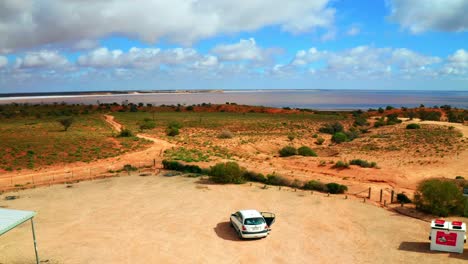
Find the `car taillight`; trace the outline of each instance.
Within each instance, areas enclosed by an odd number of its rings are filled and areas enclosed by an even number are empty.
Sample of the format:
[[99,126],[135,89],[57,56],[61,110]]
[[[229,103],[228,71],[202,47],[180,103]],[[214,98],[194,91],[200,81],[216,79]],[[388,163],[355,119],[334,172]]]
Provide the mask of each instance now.
[[268,229],[270,227],[267,225],[265,225],[265,229]]
[[242,229],[244,231],[246,231],[246,228],[243,224]]

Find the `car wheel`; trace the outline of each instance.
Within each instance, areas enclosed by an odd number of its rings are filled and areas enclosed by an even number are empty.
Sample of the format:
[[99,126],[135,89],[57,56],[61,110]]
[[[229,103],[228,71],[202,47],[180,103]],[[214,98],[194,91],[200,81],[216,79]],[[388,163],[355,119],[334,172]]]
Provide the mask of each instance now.
[[231,220],[230,222],[230,226],[233,227],[235,226],[233,224]]
[[236,232],[238,233],[238,236],[240,240],[244,240],[243,239],[241,232],[241,231]]

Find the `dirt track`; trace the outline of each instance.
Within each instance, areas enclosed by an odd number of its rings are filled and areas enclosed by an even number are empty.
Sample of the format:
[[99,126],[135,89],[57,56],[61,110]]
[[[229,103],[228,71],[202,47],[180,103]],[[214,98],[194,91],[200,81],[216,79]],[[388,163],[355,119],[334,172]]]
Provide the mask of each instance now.
[[[67,189],[64,185],[27,190],[16,193],[21,197],[13,201],[0,201],[1,206],[38,211],[36,226],[40,256],[51,263],[444,263],[466,263],[468,253],[466,246],[464,254],[433,253],[428,250],[428,223],[405,217],[354,199],[345,200],[343,196],[327,197],[323,194],[271,188],[265,190],[256,185],[210,185],[199,183],[197,178],[150,176],[146,177],[132,176],[84,182]],[[250,208],[274,212],[278,215],[271,234],[267,239],[240,242],[228,222],[229,214],[235,210]],[[24,225],[0,237],[0,263],[33,263],[34,255],[29,224]]]

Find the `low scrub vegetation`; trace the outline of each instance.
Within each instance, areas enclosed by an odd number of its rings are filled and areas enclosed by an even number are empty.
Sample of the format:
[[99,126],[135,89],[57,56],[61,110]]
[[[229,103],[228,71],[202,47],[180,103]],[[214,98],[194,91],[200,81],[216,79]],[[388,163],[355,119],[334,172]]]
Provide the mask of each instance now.
[[375,162],[369,162],[365,160],[359,159],[354,159],[350,161],[350,165],[356,165],[365,168],[373,168],[377,167],[377,163]]
[[342,143],[348,141],[349,141],[348,137],[345,133],[341,132],[336,132],[338,133],[333,134],[332,139],[331,137],[332,142],[336,143],[340,144],[338,143]]
[[298,155],[305,156],[310,156],[317,157],[317,154],[310,148],[306,146],[301,146],[303,147],[298,148],[297,153],[298,151]]
[[134,135],[132,131],[128,129],[122,129],[118,136],[119,137],[134,137]]
[[325,124],[323,127],[319,128],[319,132],[323,133],[332,134],[332,135],[337,133],[345,131],[344,130],[344,128],[342,124],[338,122],[333,123]]
[[451,215],[462,215],[464,211],[464,199],[461,188],[467,184],[464,180],[460,185],[453,181],[436,179],[430,179],[422,182],[418,187],[414,197],[414,201],[416,208],[425,212],[444,217]]
[[335,163],[332,167],[332,168],[339,169],[345,169],[349,168],[349,163],[343,161],[339,161]]
[[297,155],[297,149],[291,146],[286,146],[279,150],[279,153],[280,157],[287,157]]
[[331,183],[325,184],[319,181],[313,180],[308,182],[303,185],[303,189],[308,190],[313,190],[323,192],[327,192],[333,194],[341,194],[347,191],[348,190],[347,186],[336,183]]
[[406,129],[420,129],[420,125],[419,124],[411,123],[410,125],[409,123],[406,127]]
[[179,171],[183,172],[196,173],[202,173],[204,172],[199,166],[195,165],[186,165],[176,161],[163,160],[162,162],[163,166],[164,169],[171,170]]
[[213,182],[218,183],[231,183],[240,184],[245,182],[244,173],[244,169],[239,166],[236,162],[228,162],[224,163],[219,163],[211,167],[209,172],[210,178]]

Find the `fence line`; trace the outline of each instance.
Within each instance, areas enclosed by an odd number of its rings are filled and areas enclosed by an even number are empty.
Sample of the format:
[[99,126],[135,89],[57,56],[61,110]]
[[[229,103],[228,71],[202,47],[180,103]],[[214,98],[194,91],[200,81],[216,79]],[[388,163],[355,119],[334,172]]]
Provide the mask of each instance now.
[[0,192],[8,191],[12,191],[51,185],[56,184],[70,183],[85,180],[90,180],[124,175],[133,170],[140,172],[138,173],[145,172],[154,171],[162,168],[160,160],[159,162],[154,159],[149,161],[142,161],[135,164],[128,164],[132,166],[126,169],[124,168],[125,162],[116,163],[109,166],[102,166],[104,165],[81,168],[66,169],[47,172],[43,172],[24,174],[14,174],[2,176],[0,174]]

